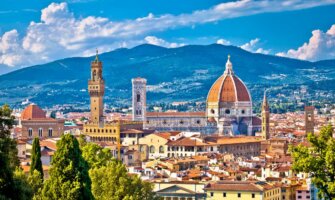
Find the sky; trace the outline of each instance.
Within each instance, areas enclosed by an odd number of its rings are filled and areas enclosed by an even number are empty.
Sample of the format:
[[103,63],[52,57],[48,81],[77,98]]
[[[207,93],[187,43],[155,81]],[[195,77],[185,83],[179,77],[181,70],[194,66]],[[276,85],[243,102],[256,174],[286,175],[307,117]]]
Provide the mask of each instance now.
[[15,0],[2,0],[0,11],[0,68],[16,68],[40,64],[67,57],[93,55],[97,47],[101,53],[120,48],[129,48],[146,43],[172,48],[193,44],[211,44],[234,45],[251,52],[282,56],[312,61],[331,59],[335,59],[335,0],[242,0],[238,1],[196,0],[187,1],[173,0],[71,0],[65,1],[33,0],[26,1]]

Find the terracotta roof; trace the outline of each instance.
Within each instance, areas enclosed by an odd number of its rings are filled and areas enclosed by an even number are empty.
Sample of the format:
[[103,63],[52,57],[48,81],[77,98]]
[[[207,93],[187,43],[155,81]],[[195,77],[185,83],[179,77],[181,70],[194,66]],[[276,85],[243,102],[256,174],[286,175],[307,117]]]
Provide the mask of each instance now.
[[156,133],[154,134],[168,140],[170,139],[171,133],[167,132],[164,132],[160,133]]
[[209,119],[208,117],[208,122],[215,123],[217,122],[214,117],[210,117]]
[[21,120],[38,119],[44,119],[46,118],[46,114],[41,108],[36,105],[31,104],[31,105],[28,106],[22,111],[21,116]]
[[177,140],[173,141],[170,141],[166,144],[169,146],[206,146],[211,144],[205,143],[194,138],[193,139],[184,137],[182,138],[181,138]]
[[147,117],[205,117],[206,115],[206,113],[204,112],[147,112]]
[[269,184],[265,182],[256,182],[238,181],[224,181],[220,182],[209,184],[204,188],[204,190],[208,190],[225,191],[247,191],[262,192],[262,191],[274,188],[274,186]]
[[[30,166],[28,165],[22,165],[20,166],[23,170],[23,172],[28,173],[30,169]],[[43,165],[42,164],[43,171],[48,171],[49,170],[49,166]]]
[[144,133],[144,131],[135,129],[127,129],[129,130],[124,130],[120,132],[123,133],[129,133],[140,134]]
[[224,74],[215,81],[210,90],[207,97],[207,102],[227,102],[246,101],[251,101],[251,98],[247,89],[245,85],[237,76],[229,74]]
[[263,141],[258,137],[250,136],[244,136],[238,137],[234,136],[236,137],[219,137],[217,140],[217,144],[233,144],[248,143],[252,143],[259,142]]
[[40,146],[43,147],[44,146],[52,150],[57,150],[57,148],[56,143],[51,141],[45,140],[41,140],[40,142]]

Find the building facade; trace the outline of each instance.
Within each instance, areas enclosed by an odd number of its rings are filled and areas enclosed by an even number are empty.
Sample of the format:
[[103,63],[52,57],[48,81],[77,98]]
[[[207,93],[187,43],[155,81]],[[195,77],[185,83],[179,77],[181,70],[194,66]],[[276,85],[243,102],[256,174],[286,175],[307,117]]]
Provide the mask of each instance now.
[[207,192],[207,200],[230,200],[234,199],[249,200],[281,200],[281,188],[270,184],[265,182],[257,182],[235,181],[223,181],[207,185],[204,190]]
[[22,127],[22,131],[21,136],[25,138],[32,138],[37,137],[42,138],[55,137],[59,137],[63,134],[64,130],[64,120],[46,117],[46,113],[39,107],[36,105],[32,104],[28,106],[22,111],[20,119],[20,123]]

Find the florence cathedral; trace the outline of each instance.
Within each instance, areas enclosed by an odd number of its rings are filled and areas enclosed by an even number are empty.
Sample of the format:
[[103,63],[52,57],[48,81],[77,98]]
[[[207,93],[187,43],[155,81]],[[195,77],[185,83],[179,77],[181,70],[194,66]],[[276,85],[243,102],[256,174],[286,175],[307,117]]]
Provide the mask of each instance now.
[[143,130],[172,131],[199,132],[203,134],[215,134],[231,136],[242,135],[254,136],[256,132],[261,132],[262,120],[253,114],[251,96],[246,86],[241,79],[236,76],[233,70],[233,65],[229,56],[223,73],[214,83],[210,89],[207,96],[205,112],[146,112],[146,86],[147,80],[139,77],[132,79],[132,107],[133,105],[132,121],[123,121],[117,120],[108,122],[104,119],[103,112],[103,98],[105,90],[105,81],[102,75],[102,63],[96,54],[95,60],[91,62],[91,78],[88,82],[88,89],[90,97],[90,104],[91,114],[90,121],[84,125],[84,133],[89,137],[91,141],[103,141],[114,142],[120,145],[120,134],[123,129],[135,128],[139,128]]

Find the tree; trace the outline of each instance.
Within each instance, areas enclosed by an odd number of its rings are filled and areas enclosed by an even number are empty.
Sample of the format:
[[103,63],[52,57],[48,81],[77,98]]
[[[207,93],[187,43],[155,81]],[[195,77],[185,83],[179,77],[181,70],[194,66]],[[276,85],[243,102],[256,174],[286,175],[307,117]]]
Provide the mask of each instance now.
[[88,143],[86,139],[85,135],[81,134],[80,135],[78,139],[79,144],[81,151],[83,147]]
[[106,165],[99,168],[90,169],[89,173],[92,181],[92,193],[95,199],[100,200],[122,200],[132,199],[151,200],[158,199],[152,190],[153,186],[147,182],[143,182],[139,177],[135,176],[129,176],[126,167],[119,161],[114,160]]
[[28,183],[32,190],[34,195],[34,199],[41,199],[41,194],[43,186],[43,179],[41,177],[41,173],[36,170],[34,170],[28,177],[27,179]]
[[19,166],[19,161],[17,155],[16,141],[10,138],[10,130],[13,126],[14,122],[14,118],[11,114],[11,110],[8,105],[3,105],[5,106],[0,107],[0,199],[10,198],[15,199],[16,192],[15,187],[14,176],[13,171],[14,173],[15,168]]
[[308,173],[312,180],[312,182],[319,190],[319,196],[328,199],[335,199],[335,139],[332,137],[333,133],[333,129],[331,125],[322,127],[318,136],[313,134],[308,134],[307,139],[311,146],[307,147],[302,145],[301,144],[295,147],[291,147],[291,151],[293,160],[293,164],[292,169],[297,172],[303,172]]
[[41,159],[41,152],[39,140],[38,138],[34,138],[32,147],[31,158],[30,175],[32,175],[34,171],[35,170],[37,170],[40,174],[42,180],[44,175],[43,173],[43,169]]
[[16,169],[14,172],[14,178],[13,176],[14,183],[14,187],[13,187],[15,192],[11,198],[13,199],[26,200],[31,200],[33,196],[34,192],[30,185],[26,175],[25,174],[22,169],[18,168],[16,168]]
[[46,180],[42,191],[42,199],[55,200],[62,199],[67,200],[88,199],[92,199],[92,194],[90,190],[91,183],[90,179],[88,175],[88,166],[87,162],[83,159],[79,145],[77,139],[73,136],[69,134],[66,134],[62,136],[61,140],[57,142],[57,150],[54,155],[52,162],[52,166],[50,169],[50,178]]
[[82,153],[83,157],[87,162],[89,166],[89,168],[93,168],[105,166],[110,162],[113,160],[112,153],[111,155],[110,149],[106,148],[104,148],[95,143],[86,143],[86,145],[82,147]]

